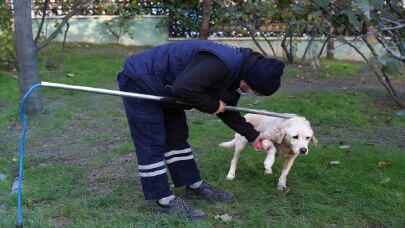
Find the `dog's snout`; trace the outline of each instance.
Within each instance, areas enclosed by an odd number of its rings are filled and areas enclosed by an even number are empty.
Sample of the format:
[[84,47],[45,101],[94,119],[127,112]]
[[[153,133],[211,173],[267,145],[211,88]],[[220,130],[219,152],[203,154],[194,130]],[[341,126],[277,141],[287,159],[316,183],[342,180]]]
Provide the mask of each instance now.
[[300,148],[299,152],[302,154],[306,154],[308,150],[306,149],[308,148]]

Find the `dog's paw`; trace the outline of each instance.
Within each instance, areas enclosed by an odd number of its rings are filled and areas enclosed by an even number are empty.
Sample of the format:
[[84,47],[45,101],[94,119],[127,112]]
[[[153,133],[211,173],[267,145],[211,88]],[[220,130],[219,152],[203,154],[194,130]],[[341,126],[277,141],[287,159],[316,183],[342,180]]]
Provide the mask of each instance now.
[[284,184],[278,184],[277,186],[277,190],[282,191],[286,191],[287,190],[287,186]]
[[228,174],[226,177],[227,180],[234,180],[235,176],[236,175],[232,175]]
[[272,169],[265,169],[264,173],[267,175],[269,175],[273,174]]

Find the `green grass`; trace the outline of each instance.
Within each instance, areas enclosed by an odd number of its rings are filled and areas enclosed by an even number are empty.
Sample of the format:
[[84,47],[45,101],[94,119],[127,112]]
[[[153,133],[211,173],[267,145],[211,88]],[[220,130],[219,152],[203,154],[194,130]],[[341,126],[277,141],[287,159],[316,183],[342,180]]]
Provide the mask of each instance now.
[[326,60],[326,59],[321,61],[322,68],[320,72],[320,78],[322,79],[335,78],[347,78],[359,74],[364,67],[364,64],[360,63],[352,62],[342,62],[331,60]]
[[0,113],[0,129],[5,127],[5,123],[7,123],[11,121],[17,112],[18,105],[14,105],[18,103],[18,101],[19,93],[17,79],[16,79],[9,74],[0,71],[0,87],[2,88],[0,91],[0,109],[2,110]]
[[331,79],[345,79],[358,76],[362,71],[365,66],[363,63],[357,62],[353,62],[341,61],[322,59],[320,63],[321,63],[321,67],[315,71],[308,65],[304,64],[293,65],[289,65],[285,70],[285,78],[303,77],[309,79],[318,79],[322,80]]
[[[223,183],[224,168],[215,164],[222,163],[227,164],[230,158],[229,152],[223,155],[221,150],[208,152],[202,161],[203,170],[210,170],[204,175],[217,184],[222,185],[236,193],[240,201],[234,210],[241,216],[239,223],[246,225],[250,223],[258,228],[271,224],[276,227],[281,226],[293,226],[322,227],[335,224],[339,227],[347,225],[357,227],[376,225],[393,226],[400,227],[405,220],[401,214],[405,204],[405,187],[401,178],[405,177],[405,173],[401,166],[405,156],[398,150],[394,150],[382,152],[383,148],[375,148],[370,146],[356,145],[348,152],[338,150],[334,144],[313,149],[308,157],[299,158],[289,178],[290,191],[286,194],[279,193],[274,187],[278,176],[265,176],[261,167],[263,155],[250,151],[245,153],[240,163],[236,181]],[[378,162],[382,160],[388,160],[393,162],[391,166],[379,169]],[[341,166],[330,166],[328,162],[336,160],[341,161]],[[280,173],[280,161],[276,166],[275,173]],[[211,176],[214,173],[222,173],[222,175]]]
[[378,108],[374,103],[373,98],[363,92],[349,91],[350,92],[328,91],[317,92],[308,92],[291,95],[284,93],[280,93],[268,98],[261,98],[255,100],[249,99],[243,100],[242,104],[260,109],[266,109],[278,112],[298,113],[308,118],[312,123],[318,125],[325,124],[336,126],[346,126],[349,122],[351,126],[360,127],[365,127],[373,125],[384,125],[388,124],[394,126],[405,126],[403,121],[391,111],[385,111]]
[[10,169],[11,165],[11,161],[1,158],[0,159],[0,173],[6,175],[6,179],[2,182],[0,182],[0,198],[3,192],[7,192],[10,188],[12,182],[11,171]]
[[[273,175],[264,175],[263,164],[264,154],[249,149],[243,153],[235,181],[226,181],[225,177],[232,152],[217,147],[217,144],[232,137],[233,132],[217,119],[194,111],[189,113],[190,141],[195,151],[204,179],[215,185],[235,193],[238,201],[232,204],[214,204],[198,201],[193,203],[207,212],[209,216],[207,220],[192,222],[182,219],[153,214],[148,203],[143,200],[139,185],[135,160],[126,161],[133,148],[120,98],[60,90],[42,89],[46,108],[43,113],[30,118],[31,127],[28,137],[24,201],[26,227],[257,227],[405,227],[405,172],[403,168],[405,154],[398,142],[369,143],[368,138],[374,136],[369,131],[382,128],[399,129],[405,127],[405,120],[395,116],[392,109],[383,109],[374,103],[376,99],[361,91],[350,92],[316,91],[293,94],[281,93],[269,98],[244,97],[240,104],[247,107],[265,109],[273,111],[299,113],[307,117],[316,128],[318,138],[324,138],[320,146],[311,148],[309,156],[298,158],[290,174],[288,181],[289,191],[285,193],[276,190],[276,184],[281,168],[281,160],[277,158]],[[0,183],[0,227],[15,226],[16,196],[8,194],[17,170],[16,156],[19,127],[15,127],[18,96],[17,80],[0,74],[0,171],[8,176],[6,181]],[[50,71],[44,67],[44,56],[40,61],[42,79],[57,82],[115,88],[115,76],[122,64],[124,55],[113,50],[101,55],[108,46],[98,48],[91,46],[79,49],[73,45],[65,57],[64,71]],[[358,130],[363,136],[351,139],[349,150],[339,149],[338,141],[326,141],[325,129],[333,129],[342,131],[349,136]],[[329,68],[335,75],[356,74],[354,64],[333,62]],[[227,224],[213,218],[225,213],[232,215],[233,220]],[[330,165],[329,161],[339,161],[340,165]],[[73,73],[74,77],[67,77],[67,73]],[[288,66],[287,71],[295,71]]]

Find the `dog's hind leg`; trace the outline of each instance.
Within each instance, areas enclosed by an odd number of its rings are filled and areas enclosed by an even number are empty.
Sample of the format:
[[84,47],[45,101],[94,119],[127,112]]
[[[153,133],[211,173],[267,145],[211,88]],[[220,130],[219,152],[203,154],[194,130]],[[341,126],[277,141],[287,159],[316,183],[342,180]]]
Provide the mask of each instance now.
[[267,155],[264,161],[265,174],[272,174],[272,167],[274,163],[275,159],[276,149],[274,145],[272,143],[267,150]]
[[237,164],[240,158],[240,154],[245,147],[247,143],[247,140],[244,138],[240,137],[240,140],[236,140],[235,144],[235,148],[233,157],[230,164],[230,168],[229,170],[226,178],[229,180],[233,180],[234,179],[236,174]]
[[297,154],[292,155],[288,156],[284,162],[282,172],[277,185],[277,189],[280,190],[284,190],[288,187],[286,186],[287,178],[288,174],[297,156]]

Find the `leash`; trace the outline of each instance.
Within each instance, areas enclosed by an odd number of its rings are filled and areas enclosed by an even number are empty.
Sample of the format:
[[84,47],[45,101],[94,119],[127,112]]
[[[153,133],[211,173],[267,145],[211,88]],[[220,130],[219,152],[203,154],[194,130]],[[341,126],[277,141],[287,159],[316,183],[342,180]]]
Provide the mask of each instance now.
[[[22,127],[19,142],[19,169],[17,199],[17,221],[16,228],[23,228],[23,220],[22,197],[23,185],[24,165],[25,147],[27,139],[28,125],[28,120],[25,113],[25,108],[26,102],[33,92],[39,88],[44,87],[55,88],[93,93],[116,96],[140,99],[177,104],[187,104],[176,100],[172,98],[165,97],[145,94],[126,92],[114,90],[91,87],[47,82],[43,82],[32,85],[20,100],[20,104],[19,115]],[[257,114],[276,117],[288,119],[297,116],[293,114],[288,114],[271,112],[263,110],[259,110],[247,108],[231,106],[225,106],[225,111],[232,111]]]

